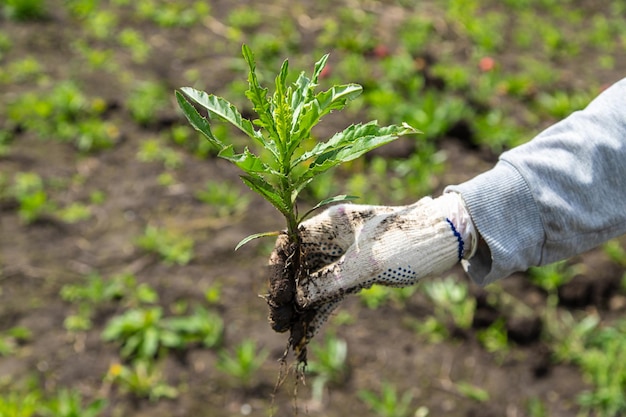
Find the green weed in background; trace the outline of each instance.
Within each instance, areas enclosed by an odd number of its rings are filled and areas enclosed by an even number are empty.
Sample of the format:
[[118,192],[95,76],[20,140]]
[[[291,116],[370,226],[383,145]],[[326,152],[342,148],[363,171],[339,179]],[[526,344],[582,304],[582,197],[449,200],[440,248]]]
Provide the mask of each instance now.
[[465,397],[473,400],[477,402],[482,403],[489,401],[490,396],[488,392],[484,389],[464,381],[459,382],[455,383],[455,387],[458,392]]
[[409,391],[400,394],[394,386],[388,382],[383,382],[380,393],[368,390],[359,390],[358,396],[378,417],[409,417],[418,413],[424,414],[428,410],[419,409],[415,413],[411,407],[413,399],[413,394]]
[[19,128],[34,133],[39,137],[46,140],[55,140],[72,143],[81,152],[93,152],[111,148],[119,139],[120,133],[116,125],[109,121],[103,120],[101,116],[106,109],[106,103],[100,98],[89,99],[74,81],[64,81],[55,84],[53,88],[46,92],[26,92],[7,104],[8,128],[15,129]]
[[607,254],[611,261],[622,267],[626,267],[626,251],[619,241],[614,239],[606,243],[603,247],[604,252]]
[[123,358],[150,361],[160,355],[165,354],[168,349],[185,349],[193,343],[200,343],[206,347],[215,347],[220,343],[224,327],[222,319],[215,313],[199,308],[191,316],[183,316],[163,317],[163,308],[156,306],[129,309],[122,314],[114,317],[108,322],[102,334],[102,340],[107,341],[116,341],[120,346],[120,353]]
[[478,330],[477,337],[482,346],[489,352],[496,355],[496,361],[500,363],[505,359],[510,349],[507,331],[506,327],[506,323],[504,319],[498,319],[487,328]]
[[238,386],[246,387],[250,387],[254,376],[257,371],[263,364],[269,353],[266,349],[257,347],[257,342],[251,339],[245,339],[234,347],[232,350],[220,350],[217,365],[217,369],[231,378],[236,382]]
[[313,342],[310,347],[313,359],[308,362],[307,370],[312,376],[311,388],[313,400],[322,404],[324,389],[328,386],[339,386],[347,381],[349,373],[347,358],[348,347],[346,341],[335,336],[331,335],[327,335],[323,344]]
[[469,292],[469,287],[467,283],[463,282],[458,282],[452,277],[447,277],[442,279],[426,281],[422,287],[426,295],[434,302],[435,318],[440,321],[445,323],[451,317],[454,325],[461,329],[467,329],[471,328],[476,307],[476,300]]
[[618,416],[626,413],[626,365],[623,359],[626,354],[626,321],[622,320],[614,325],[597,329],[587,340],[583,349],[573,360],[579,365],[587,382],[591,383],[592,388],[581,393],[578,397],[578,403],[583,407],[583,412],[590,416],[609,417]]
[[128,393],[138,398],[147,398],[152,401],[156,401],[160,399],[172,399],[178,397],[179,393],[179,389],[169,384],[165,381],[162,373],[158,365],[151,361],[138,360],[129,365],[124,365],[119,363],[115,363],[110,366],[106,375],[104,381],[118,386],[124,393]]
[[27,328],[23,326],[16,326],[7,330],[0,332],[0,357],[4,357],[16,354],[20,345],[25,343],[31,340],[33,336],[31,331]]
[[63,300],[76,306],[76,310],[67,316],[64,322],[64,326],[70,332],[78,332],[90,330],[92,326],[92,320],[98,309],[107,303],[118,301],[125,307],[137,307],[144,304],[151,304],[158,301],[158,293],[146,283],[137,283],[135,276],[131,274],[118,274],[106,279],[95,272],[85,276],[85,283],[67,284],[61,288],[60,295]]
[[22,21],[36,20],[44,18],[47,14],[46,5],[44,0],[2,0],[0,3],[0,10],[4,16],[11,20]]
[[141,142],[137,157],[141,162],[161,162],[165,168],[170,170],[178,168],[181,166],[183,158],[182,154],[168,146],[158,139],[147,139]]
[[200,190],[195,193],[195,197],[210,207],[210,213],[219,218],[221,218],[243,214],[249,206],[251,199],[246,195],[242,194],[238,188],[227,182],[206,181],[204,189]]
[[142,249],[160,255],[165,263],[170,264],[186,265],[193,259],[194,253],[194,241],[192,237],[181,233],[171,229],[162,228],[148,225],[145,230],[144,234],[137,239],[137,245]]
[[14,178],[14,184],[10,193],[15,197],[19,205],[18,213],[22,221],[27,224],[35,221],[45,215],[51,214],[55,207],[49,200],[48,194],[44,188],[44,184],[43,180],[38,174],[31,172],[17,172]]
[[373,285],[372,287],[363,290],[358,293],[358,296],[361,301],[367,308],[376,309],[390,302],[396,303],[401,306],[417,291],[418,286],[412,286],[400,288],[395,288],[378,285]]
[[105,399],[98,398],[88,402],[78,390],[62,387],[57,391],[47,395],[43,393],[36,383],[29,383],[27,387],[22,387],[21,384],[14,384],[7,394],[0,394],[0,416],[5,417],[93,417],[101,415],[107,403]]
[[556,306],[558,302],[558,296],[557,292],[559,287],[569,282],[574,276],[582,271],[581,265],[572,265],[567,261],[562,261],[539,267],[533,267],[528,270],[530,280],[548,293],[548,301],[549,306]]
[[65,388],[63,388],[57,392],[55,396],[47,400],[41,411],[41,415],[48,417],[96,417],[102,413],[107,403],[105,399],[98,399],[86,404],[79,391]]
[[136,122],[141,125],[146,125],[151,122],[155,122],[155,117],[159,111],[165,108],[168,104],[167,97],[167,92],[164,86],[156,82],[149,82],[145,81],[136,85],[130,92],[126,103],[131,115]]

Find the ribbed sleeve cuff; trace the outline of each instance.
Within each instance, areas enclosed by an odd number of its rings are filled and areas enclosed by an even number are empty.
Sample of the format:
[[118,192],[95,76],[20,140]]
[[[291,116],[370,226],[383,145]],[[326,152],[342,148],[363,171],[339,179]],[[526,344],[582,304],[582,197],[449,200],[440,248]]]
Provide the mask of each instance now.
[[463,266],[473,281],[480,285],[484,285],[539,264],[545,236],[540,214],[528,184],[515,167],[501,159],[494,168],[462,184],[447,187],[445,191],[453,191],[461,194],[476,228],[490,250],[479,250],[473,258],[463,261]]

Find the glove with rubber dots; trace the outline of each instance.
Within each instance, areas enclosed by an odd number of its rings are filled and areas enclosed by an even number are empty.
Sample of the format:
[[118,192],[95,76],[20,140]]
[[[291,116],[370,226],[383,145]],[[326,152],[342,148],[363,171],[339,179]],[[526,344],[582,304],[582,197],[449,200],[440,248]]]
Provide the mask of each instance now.
[[435,199],[424,197],[414,204],[396,207],[347,204],[336,205],[301,224],[300,229],[303,252],[311,273],[298,281],[296,299],[300,308],[316,308],[316,315],[309,327],[310,338],[314,335],[345,296],[376,284],[395,287],[415,285],[420,279],[441,274],[463,259],[469,259],[476,251],[478,235],[460,195],[456,193],[447,193]]

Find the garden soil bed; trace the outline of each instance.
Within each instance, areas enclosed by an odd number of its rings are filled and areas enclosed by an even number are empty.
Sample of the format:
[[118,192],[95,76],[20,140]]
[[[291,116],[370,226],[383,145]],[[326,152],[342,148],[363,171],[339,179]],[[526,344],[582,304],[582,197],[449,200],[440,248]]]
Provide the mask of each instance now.
[[[172,107],[158,120],[144,128],[132,122],[107,80],[95,80],[87,86],[91,94],[104,97],[112,108],[106,116],[115,121],[123,135],[114,149],[79,157],[72,145],[38,139],[29,133],[19,133],[8,154],[0,158],[1,171],[10,176],[19,171],[35,171],[45,178],[81,176],[81,182],[54,195],[57,201],[87,201],[92,191],[102,191],[106,198],[89,219],[72,225],[47,218],[25,226],[11,204],[0,206],[0,332],[15,326],[29,327],[34,337],[20,346],[19,355],[0,357],[0,381],[10,388],[34,376],[48,393],[63,387],[75,387],[87,398],[107,397],[109,403],[104,415],[158,417],[264,415],[273,407],[276,416],[294,415],[294,379],[287,379],[274,393],[287,336],[273,332],[269,324],[267,303],[258,295],[267,293],[267,260],[273,242],[252,243],[234,253],[236,243],[249,234],[282,228],[282,217],[267,203],[255,198],[242,218],[225,221],[207,221],[207,208],[192,196],[209,179],[238,183],[238,171],[219,159],[202,160],[186,154],[172,187],[158,185],[161,164],[138,162],[137,157],[141,140],[158,136],[164,124],[183,122]],[[298,385],[297,406],[299,415],[322,416],[374,415],[358,397],[359,390],[379,390],[384,380],[413,395],[413,405],[428,407],[431,416],[464,417],[525,416],[529,401],[539,399],[546,404],[550,417],[576,416],[576,395],[587,387],[576,367],[552,364],[547,348],[539,337],[542,324],[538,314],[545,302],[545,294],[530,283],[526,274],[517,274],[500,283],[505,291],[538,311],[535,316],[506,320],[510,339],[517,342],[503,359],[487,352],[477,340],[476,332],[508,314],[494,309],[483,300],[484,290],[470,284],[479,304],[473,327],[439,343],[430,343],[412,329],[410,322],[425,319],[433,310],[419,291],[402,306],[390,303],[375,310],[366,309],[355,296],[349,297],[338,310],[353,317],[349,322],[331,324],[315,338],[322,342],[327,331],[347,341],[349,373],[345,383],[328,388],[321,403],[311,401],[310,379]],[[271,353],[249,387],[241,387],[216,370],[217,351],[195,346],[179,354],[169,354],[161,363],[166,382],[181,389],[177,399],[152,401],[127,395],[102,380],[110,366],[120,361],[116,344],[102,342],[100,335],[107,321],[120,311],[118,305],[98,310],[92,331],[72,336],[64,329],[64,320],[76,308],[60,299],[59,292],[64,284],[80,283],[85,275],[94,271],[106,276],[128,271],[155,288],[166,311],[178,301],[203,304],[205,291],[219,282],[222,293],[216,308],[225,322],[224,348],[230,349],[245,338],[251,338]],[[623,314],[625,302],[618,285],[623,271],[608,261],[598,249],[579,258],[589,268],[560,290],[564,309],[597,309],[607,315]],[[14,38],[13,58],[36,51],[42,62],[61,78],[71,73],[64,65],[64,48],[52,48],[73,37],[71,24],[64,27],[64,16],[54,16],[50,21],[21,24],[2,21],[2,30]],[[167,266],[134,244],[149,223],[181,230],[195,239],[195,258],[186,266]],[[450,136],[439,141],[450,169],[438,179],[437,192],[447,183],[458,183],[492,166],[495,155],[467,144],[464,138]],[[185,65],[175,59],[175,49],[184,45],[185,33],[161,40],[162,50],[142,70],[176,88],[183,82],[179,76]],[[207,90],[231,79],[227,64],[212,56],[206,69]],[[489,392],[489,399],[483,403],[460,394],[455,385],[461,380]],[[468,280],[458,267],[452,273],[460,280]],[[226,3],[216,2],[217,13]]]

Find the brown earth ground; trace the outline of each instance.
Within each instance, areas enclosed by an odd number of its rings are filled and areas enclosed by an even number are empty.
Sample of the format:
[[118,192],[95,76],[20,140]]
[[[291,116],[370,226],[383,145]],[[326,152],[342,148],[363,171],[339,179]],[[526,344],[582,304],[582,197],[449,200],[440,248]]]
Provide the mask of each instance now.
[[[156,182],[162,168],[159,163],[140,163],[136,157],[141,141],[154,136],[173,119],[184,124],[172,106],[152,126],[138,127],[117,100],[119,80],[95,79],[86,73],[83,78],[90,93],[105,98],[113,107],[108,117],[117,122],[123,137],[113,149],[80,158],[69,145],[21,134],[8,155],[0,158],[1,170],[10,175],[19,171],[35,171],[44,177],[70,178],[79,173],[84,180],[80,187],[71,187],[54,196],[59,201],[86,201],[93,190],[102,190],[107,197],[91,219],[71,225],[45,219],[29,226],[21,223],[14,207],[4,206],[0,212],[0,331],[17,325],[31,328],[34,338],[20,347],[19,356],[0,357],[0,378],[11,385],[35,374],[47,392],[64,386],[78,388],[86,398],[106,397],[109,401],[105,416],[237,416],[251,409],[251,415],[267,415],[273,402],[276,416],[294,414],[293,380],[286,381],[272,399],[286,338],[271,331],[267,321],[267,306],[258,295],[266,292],[265,267],[271,242],[251,244],[234,253],[233,248],[242,237],[261,231],[281,229],[283,223],[272,207],[256,198],[242,218],[220,221],[208,218],[206,207],[192,196],[208,179],[237,182],[238,171],[219,159],[201,160],[185,153],[183,163],[176,173],[176,184],[165,188]],[[544,401],[551,417],[576,416],[575,396],[587,386],[575,367],[551,364],[546,346],[538,336],[536,316],[526,322],[508,322],[509,336],[519,341],[502,360],[480,347],[475,332],[502,314],[480,303],[482,290],[472,285],[479,307],[474,328],[436,345],[417,335],[407,323],[426,318],[433,308],[419,291],[402,306],[392,303],[375,310],[365,309],[356,297],[349,298],[340,309],[354,317],[350,324],[330,323],[318,338],[330,331],[347,341],[349,374],[345,382],[327,389],[322,403],[311,402],[310,384],[298,386],[299,415],[322,416],[373,415],[356,393],[364,389],[379,391],[382,381],[390,381],[401,392],[412,392],[414,407],[427,406],[431,416],[524,416],[531,398]],[[109,367],[120,360],[116,345],[102,342],[100,334],[108,319],[118,312],[115,305],[98,311],[92,330],[78,336],[68,334],[62,322],[75,308],[58,297],[62,285],[79,282],[92,270],[106,276],[127,271],[158,289],[161,304],[167,308],[180,299],[202,304],[204,291],[219,282],[223,292],[217,308],[226,325],[224,342],[226,349],[249,337],[271,352],[249,389],[240,387],[215,369],[217,352],[199,347],[163,359],[162,365],[166,382],[180,388],[179,398],[154,402],[124,394],[102,380]],[[605,315],[624,314],[624,301],[617,284],[624,271],[608,261],[600,249],[578,258],[588,268],[561,292],[571,309],[597,309]],[[76,29],[62,14],[47,21],[23,24],[2,21],[3,29],[14,38],[13,57],[35,52],[57,79],[74,76],[76,69],[64,66],[70,52],[65,46]],[[195,238],[195,258],[186,266],[166,266],[155,256],[139,250],[134,243],[148,224],[169,226]],[[155,30],[151,35],[160,47],[148,65],[138,68],[122,63],[136,78],[159,78],[173,89],[181,84],[179,74],[188,64],[179,60],[175,51],[193,37],[209,36],[202,32],[171,31],[165,38]],[[447,183],[458,183],[490,167],[496,158],[486,150],[468,149],[458,137],[443,138],[438,145],[447,154],[448,171],[434,180],[438,191]],[[207,91],[234,77],[220,55],[208,52],[196,58],[194,65],[203,70]],[[540,312],[546,295],[529,283],[526,274],[517,274],[500,283],[503,289]],[[490,400],[481,403],[461,395],[454,386],[462,380],[488,391]],[[215,13],[228,10],[228,2],[215,2]],[[452,272],[459,280],[467,280],[458,268]]]

